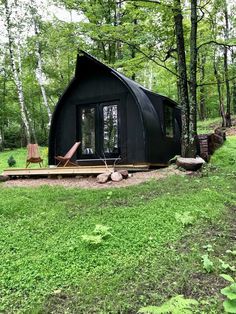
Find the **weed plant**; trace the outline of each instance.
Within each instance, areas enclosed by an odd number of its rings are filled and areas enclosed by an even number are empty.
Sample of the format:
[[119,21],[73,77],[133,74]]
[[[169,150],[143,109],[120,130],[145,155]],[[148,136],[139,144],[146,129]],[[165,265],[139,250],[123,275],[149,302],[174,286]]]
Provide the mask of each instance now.
[[[140,185],[127,188],[95,190],[42,186],[38,188],[5,188],[0,184],[0,291],[1,297],[0,312],[9,313],[137,313],[139,309],[152,304],[158,306],[166,302],[171,296],[182,295],[187,298],[199,300],[198,313],[223,313],[222,302],[219,297],[220,287],[213,288],[215,272],[206,273],[202,266],[202,257],[206,251],[203,247],[212,234],[213,243],[208,244],[215,248],[214,243],[220,241],[220,248],[236,251],[229,244],[229,237],[216,235],[226,233],[228,222],[233,220],[233,214],[229,210],[236,205],[235,195],[236,185],[234,178],[236,138],[228,138],[225,145],[217,151],[211,161],[214,171],[209,171],[208,176],[173,176],[157,181],[153,180]],[[85,245],[82,235],[101,237],[102,245]],[[103,233],[113,233],[106,238]],[[211,252],[206,249],[210,259]],[[15,158],[19,160],[18,156],[14,153]]]

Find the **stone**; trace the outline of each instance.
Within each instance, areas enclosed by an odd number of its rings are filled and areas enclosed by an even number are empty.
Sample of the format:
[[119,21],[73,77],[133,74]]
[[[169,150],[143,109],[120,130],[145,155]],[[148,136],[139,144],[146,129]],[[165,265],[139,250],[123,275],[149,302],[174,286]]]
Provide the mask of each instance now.
[[129,174],[127,170],[119,170],[118,172],[122,175],[123,179],[127,179],[129,176]]
[[111,180],[115,182],[119,182],[124,179],[123,178],[123,177],[121,173],[119,172],[113,172],[111,175]]
[[99,174],[96,179],[97,179],[97,182],[101,184],[108,182],[111,176],[111,173],[109,172],[104,172],[106,173]]
[[0,175],[0,182],[5,182],[9,180],[10,180],[9,176]]
[[201,157],[192,158],[188,158],[178,157],[176,161],[177,166],[180,167],[184,168],[186,170],[196,171],[196,170],[200,169],[205,162]]

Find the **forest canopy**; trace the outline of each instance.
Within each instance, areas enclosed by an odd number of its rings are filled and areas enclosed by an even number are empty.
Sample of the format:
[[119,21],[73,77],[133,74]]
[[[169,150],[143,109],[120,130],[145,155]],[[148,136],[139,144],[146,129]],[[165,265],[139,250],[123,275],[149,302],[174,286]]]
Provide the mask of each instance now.
[[194,143],[197,131],[197,119],[203,120],[221,115],[223,125],[230,127],[231,114],[236,113],[236,19],[235,14],[236,4],[230,0],[189,0],[185,1],[175,0],[54,0],[0,0],[0,9],[2,19],[0,23],[2,28],[0,54],[0,149],[24,146],[28,142],[36,142],[47,145],[51,117],[56,103],[73,76],[78,48],[84,50],[147,88],[171,98],[181,105],[183,112],[183,133],[186,148],[183,155],[194,155]]

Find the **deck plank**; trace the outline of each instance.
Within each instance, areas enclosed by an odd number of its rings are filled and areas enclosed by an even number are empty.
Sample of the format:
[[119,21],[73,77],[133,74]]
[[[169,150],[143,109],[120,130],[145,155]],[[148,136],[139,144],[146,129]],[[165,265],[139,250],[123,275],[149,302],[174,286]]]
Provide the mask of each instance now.
[[[51,167],[45,168],[9,168],[4,170],[3,173],[4,176],[15,177],[20,177],[37,176],[41,177],[48,176],[54,176],[63,175],[67,176],[69,175],[73,176],[80,175],[97,175],[103,173],[108,170],[113,172],[114,168],[113,166],[104,167],[106,166],[81,166],[77,167],[57,167],[49,168]],[[141,165],[121,165],[115,166],[116,170],[123,169],[130,171],[144,171],[149,169],[149,164],[143,164]]]

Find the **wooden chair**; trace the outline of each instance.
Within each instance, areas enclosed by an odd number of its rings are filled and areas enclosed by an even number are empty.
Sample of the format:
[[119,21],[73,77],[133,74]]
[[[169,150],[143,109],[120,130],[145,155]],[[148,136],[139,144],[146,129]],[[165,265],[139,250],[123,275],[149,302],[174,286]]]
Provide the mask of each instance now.
[[27,151],[28,151],[26,163],[26,169],[30,164],[31,163],[39,163],[40,167],[42,167],[42,164],[43,160],[40,156],[38,144],[28,144],[27,147]]
[[55,159],[59,161],[59,164],[58,162],[57,167],[62,166],[60,167],[72,166],[76,166],[78,165],[72,162],[71,163],[71,159],[75,153],[81,143],[82,142],[76,142],[66,154],[65,156],[55,156]]

